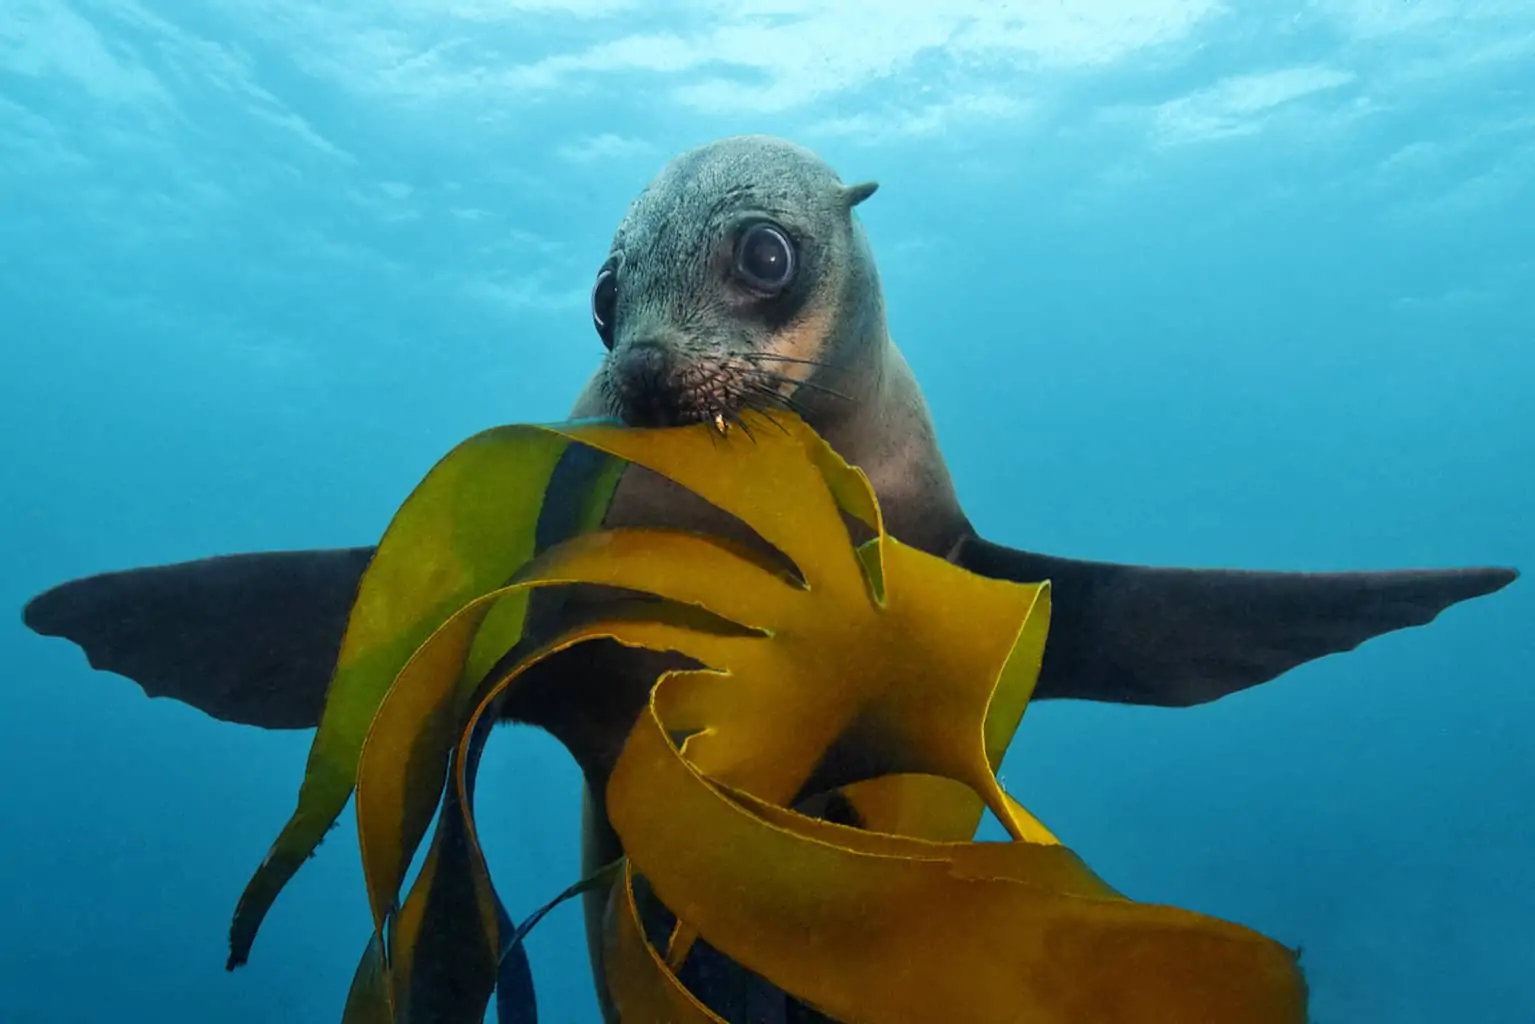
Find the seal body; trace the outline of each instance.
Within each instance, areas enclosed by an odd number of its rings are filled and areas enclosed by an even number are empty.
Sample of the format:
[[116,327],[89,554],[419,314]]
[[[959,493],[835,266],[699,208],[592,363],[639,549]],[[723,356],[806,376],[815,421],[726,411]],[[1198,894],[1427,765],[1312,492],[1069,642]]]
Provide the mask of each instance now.
[[[846,184],[813,153],[780,139],[744,135],[678,155],[637,197],[620,224],[594,283],[591,317],[607,354],[573,406],[573,416],[611,416],[646,427],[704,423],[729,432],[747,407],[793,409],[870,478],[893,536],[993,579],[1052,582],[1052,625],[1034,700],[1069,698],[1168,706],[1199,704],[1274,678],[1304,661],[1351,649],[1375,635],[1429,622],[1447,606],[1503,588],[1518,574],[1501,568],[1338,573],[1287,573],[1145,567],[1074,560],[1009,548],[977,536],[960,507],[920,389],[887,330],[878,272],[854,210],[875,186]],[[235,555],[99,575],[62,584],[29,601],[23,618],[34,631],[79,643],[95,666],[131,677],[151,695],[172,696],[222,719],[275,729],[316,725],[356,588],[373,549],[365,548]],[[587,781],[582,858],[591,869],[620,852],[601,803],[608,775],[658,673],[680,665],[670,656],[597,642],[579,645],[538,666],[504,709],[506,716],[539,723],[566,743]],[[764,548],[745,526],[670,482],[630,465],[616,488],[606,525],[656,525],[714,533]],[[714,955],[708,971],[694,976],[726,1018],[764,1024],[822,1019],[767,986]],[[528,628],[553,632],[600,611],[607,595],[587,588],[558,597],[535,595]],[[588,936],[600,994],[603,897],[587,897]],[[816,780],[825,787],[838,781],[835,750]]]

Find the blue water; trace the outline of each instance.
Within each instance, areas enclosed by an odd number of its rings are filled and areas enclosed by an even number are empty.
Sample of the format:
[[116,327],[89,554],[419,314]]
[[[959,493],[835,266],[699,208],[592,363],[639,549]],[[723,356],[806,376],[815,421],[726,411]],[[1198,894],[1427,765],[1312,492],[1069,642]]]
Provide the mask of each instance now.
[[[1206,0],[932,5],[675,5],[663,14],[614,0],[188,4],[159,0],[0,0],[0,607],[75,575],[230,551],[369,543],[432,460],[491,423],[560,419],[602,351],[586,316],[586,290],[628,200],[676,150],[738,131],[769,131],[812,145],[848,179],[882,182],[860,211],[880,260],[894,333],[924,384],[967,511],[990,538],[1051,553],[1137,562],[1304,569],[1535,563],[1535,7],[1449,0],[1343,0],[1225,7]],[[1212,706],[1174,711],[1076,705],[1032,708],[1003,772],[1010,789],[1127,894],[1231,917],[1303,948],[1318,1023],[1535,1020],[1534,858],[1535,587],[1529,581]],[[0,726],[0,1022],[336,1020],[368,926],[350,816],[277,904],[245,969],[224,973],[225,932],[236,896],[291,809],[310,737],[224,725],[87,667],[77,648],[25,632],[14,612],[0,631],[5,686]],[[523,729],[498,733],[481,776],[482,835],[516,915],[575,879],[578,775],[555,742]],[[567,907],[530,940],[547,1021],[594,1019],[577,911]]]

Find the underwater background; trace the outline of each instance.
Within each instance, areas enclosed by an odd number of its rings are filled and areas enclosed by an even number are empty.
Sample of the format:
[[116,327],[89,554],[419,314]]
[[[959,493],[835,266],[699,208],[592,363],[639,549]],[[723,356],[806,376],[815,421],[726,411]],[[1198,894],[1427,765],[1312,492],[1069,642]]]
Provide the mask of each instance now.
[[[0,607],[0,663],[0,1022],[336,1021],[369,927],[350,814],[281,897],[243,970],[224,973],[228,919],[241,889],[292,808],[311,736],[224,725],[87,666],[77,647],[27,633],[18,614],[27,597],[71,576],[232,551],[369,544],[433,460],[493,423],[560,420],[603,351],[587,316],[587,291],[626,203],[675,151],[724,135],[763,130],[813,146],[849,181],[878,179],[881,192],[858,210],[880,262],[894,335],[923,383],[965,507],[983,536],[1040,552],[1129,562],[1311,570],[1535,563],[1535,5],[1447,0],[952,2],[627,3],[622,0],[228,0],[0,0]],[[1534,590],[1527,579],[1504,592],[1207,706],[1182,711],[1041,702],[1028,713],[1002,773],[1007,787],[1121,891],[1234,919],[1303,949],[1316,1022],[1535,1022]],[[489,744],[478,799],[481,835],[508,909],[519,918],[577,877],[578,774],[560,746],[532,729],[507,729]],[[596,1020],[578,908],[560,909],[529,940],[545,1021]]]

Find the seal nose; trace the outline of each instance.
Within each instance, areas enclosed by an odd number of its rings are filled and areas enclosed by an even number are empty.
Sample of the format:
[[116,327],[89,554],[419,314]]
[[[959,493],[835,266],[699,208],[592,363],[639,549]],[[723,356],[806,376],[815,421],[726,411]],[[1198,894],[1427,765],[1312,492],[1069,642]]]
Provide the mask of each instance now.
[[658,342],[646,340],[627,345],[615,357],[614,369],[623,420],[634,426],[660,426],[674,424],[677,416],[676,402],[669,382],[672,359],[666,347]]
[[665,346],[653,341],[643,341],[629,344],[617,358],[617,367],[620,377],[626,382],[632,382],[644,386],[654,386],[663,379],[669,361]]

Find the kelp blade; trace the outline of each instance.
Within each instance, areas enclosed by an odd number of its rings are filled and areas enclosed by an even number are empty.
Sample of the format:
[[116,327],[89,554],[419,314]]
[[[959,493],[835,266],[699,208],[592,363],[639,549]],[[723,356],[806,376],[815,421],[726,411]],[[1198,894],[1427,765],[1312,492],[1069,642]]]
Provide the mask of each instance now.
[[[1169,1019],[1237,1019],[1265,1024],[1303,1020],[1304,988],[1288,951],[1245,928],[1171,908],[1131,903],[1107,887],[999,787],[994,772],[1033,691],[1048,621],[1048,588],[981,579],[888,539],[869,482],[795,419],[778,436],[770,428],[723,445],[703,429],[628,431],[598,424],[506,429],[546,452],[573,440],[671,477],[739,518],[795,563],[809,590],[776,577],[750,554],[704,538],[638,530],[589,534],[457,591],[457,608],[415,601],[409,626],[430,622],[385,681],[403,687],[395,709],[371,675],[347,713],[372,705],[382,783],[369,818],[390,822],[377,832],[375,914],[387,916],[434,787],[451,723],[463,729],[449,763],[455,774],[424,869],[393,922],[384,974],[409,1018],[478,1021],[491,994],[506,924],[473,830],[473,780],[490,708],[530,662],[525,657],[492,687],[469,678],[520,636],[520,611],[497,620],[491,639],[469,618],[422,646],[455,613],[516,575],[519,587],[599,581],[701,608],[753,635],[730,635],[663,612],[586,626],[566,644],[597,636],[689,655],[711,668],[664,679],[628,741],[607,794],[608,811],[634,863],[688,930],[695,927],[718,949],[806,1001],[841,1017],[878,1023],[936,1019],[1138,1022]],[[866,757],[861,791],[872,821],[911,831],[905,837],[808,822],[783,808],[833,744],[851,737]],[[672,1021],[719,1020],[686,994],[654,949],[619,930],[609,934],[612,985]],[[983,798],[1019,841],[1003,844],[921,843],[972,834]],[[961,814],[942,813],[932,801],[937,787],[954,784],[971,795]],[[875,541],[857,549],[840,519],[844,512],[876,531]],[[365,957],[354,990],[366,1007],[374,964]],[[462,539],[440,531],[419,540],[462,553]],[[440,522],[454,522],[452,488],[440,492]],[[679,752],[668,736],[679,729],[703,729]],[[882,775],[911,780],[881,795]],[[406,666],[413,654],[426,666],[416,683]],[[426,767],[398,772],[402,753]],[[379,594],[402,581],[379,575]],[[627,882],[619,909],[634,910]],[[508,542],[479,538],[504,554]]]
[[[418,648],[391,684],[370,725],[357,766],[356,816],[364,873],[376,929],[381,933],[388,914],[394,909],[407,867],[414,856],[442,793],[451,749],[457,746],[484,681],[485,669],[477,662],[521,648],[521,630],[504,629],[491,618],[508,608],[526,608],[531,587],[542,583],[512,584],[481,595],[457,611]],[[563,451],[538,516],[533,552],[569,540],[599,526],[623,464],[577,444]],[[503,467],[509,476],[517,466]]]
[[622,1021],[665,1022],[669,1024],[729,1024],[701,1002],[682,984],[645,937],[633,886],[632,866],[628,864],[614,884],[609,925],[604,937],[604,957],[609,995]]
[[742,415],[751,432],[735,431],[721,439],[702,426],[656,430],[632,430],[604,423],[579,424],[569,431],[573,439],[670,479],[739,519],[794,563],[812,586],[841,587],[855,580],[861,588],[863,575],[839,514],[844,511],[859,518],[878,506],[864,474],[842,461],[817,434],[796,417],[749,413]]
[[[997,705],[999,672],[1007,685],[1001,735],[1011,736],[1043,657],[1044,626],[1030,627],[1036,610],[1046,616],[1045,589],[984,579],[890,541],[883,573],[903,586],[891,586],[884,608],[877,603],[823,480],[819,485],[829,522],[805,524],[800,553],[820,569],[807,590],[793,588],[752,562],[704,539],[667,531],[634,530],[597,532],[544,554],[539,578],[600,583],[700,605],[718,616],[771,632],[773,640],[725,666],[741,680],[732,691],[706,690],[697,708],[679,713],[678,727],[709,729],[689,746],[690,755],[708,775],[778,803],[792,798],[839,734],[853,725],[874,731],[859,740],[888,759],[887,770],[947,775],[986,795],[993,812],[1018,835],[1021,828],[995,786],[985,722]],[[781,490],[765,511],[787,519],[804,490],[790,497]],[[684,645],[677,649],[710,665],[721,664]],[[831,551],[848,555],[837,572]],[[746,452],[737,460],[751,465],[756,453]]]
[[356,791],[356,817],[364,877],[376,929],[381,935],[387,916],[393,911],[410,862],[440,800],[448,770],[448,753],[458,739],[464,705],[471,703],[477,683],[463,673],[477,631],[494,602],[506,592],[498,590],[475,601],[449,619],[412,657],[390,688],[373,721],[359,757]]
[[394,1024],[425,1022],[476,1024],[482,1020],[501,973],[504,910],[493,886],[471,821],[472,807],[467,807],[451,786],[442,806],[427,857],[389,931],[385,979],[395,1010]]
[[377,936],[372,936],[369,941],[353,980],[343,1012],[342,1024],[396,1024],[385,974],[383,943]]
[[350,797],[365,734],[392,681],[421,643],[459,607],[499,585],[532,555],[540,498],[568,441],[543,431],[512,427],[489,430],[469,439],[436,464],[396,513],[361,581],[309,759],[295,811],[243,893],[231,927],[230,967],[245,962],[259,925],[281,889],[323,839]]
[[[1018,1021],[1157,1024],[1186,1020],[1241,1021],[1245,1024],[1303,1024],[1306,991],[1291,951],[1245,928],[1183,910],[1050,889],[1046,857],[1059,864],[1060,848],[1022,842],[990,844],[987,870],[967,875],[951,856],[895,856],[859,849],[860,833],[849,828],[838,845],[770,824],[721,792],[690,767],[671,743],[654,704],[630,738],[609,789],[610,811],[630,859],[664,902],[722,952],[832,1016],[876,1024],[902,1024],[957,1019],[978,1023]],[[655,971],[651,959],[633,956],[611,962],[612,972]],[[659,981],[614,976],[613,989],[655,990]],[[668,808],[663,819],[647,807]]]
[[[338,817],[353,789],[366,733],[393,682],[418,647],[461,606],[503,583],[539,549],[598,523],[623,467],[619,461],[590,451],[572,451],[568,431],[537,426],[512,426],[487,430],[463,443],[438,462],[395,514],[361,582],[309,759],[296,810],[243,893],[231,926],[229,967],[244,963],[266,911]],[[527,596],[518,592],[488,608],[461,670],[470,684],[519,640]],[[420,825],[412,822],[404,827],[419,840]]]
[[[504,935],[504,916],[479,843],[472,811],[479,758],[493,721],[492,709],[530,667],[582,641],[605,638],[663,649],[679,637],[710,636],[696,616],[672,604],[618,605],[641,615],[591,623],[523,656],[482,693],[450,758],[451,779],[428,854],[398,913],[389,915],[388,963],[383,976],[401,1021],[478,1022],[496,986],[498,961],[519,937]],[[713,636],[720,644],[743,643],[748,636],[727,631]]]

